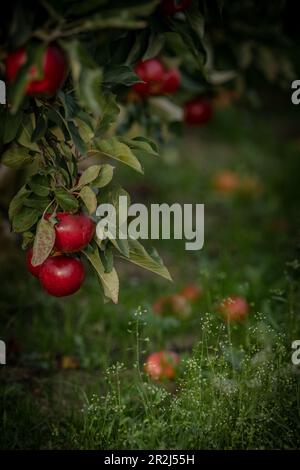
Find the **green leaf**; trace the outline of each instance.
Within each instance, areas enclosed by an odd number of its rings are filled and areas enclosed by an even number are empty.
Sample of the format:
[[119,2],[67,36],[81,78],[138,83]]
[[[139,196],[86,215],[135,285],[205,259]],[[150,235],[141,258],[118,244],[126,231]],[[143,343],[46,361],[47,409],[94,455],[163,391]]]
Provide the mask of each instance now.
[[47,116],[40,112],[37,119],[36,126],[33,131],[31,137],[32,142],[36,142],[40,140],[44,137],[48,127],[48,121]]
[[2,163],[7,166],[13,169],[19,169],[33,162],[36,156],[30,154],[28,149],[17,145],[18,144],[13,143],[2,155]]
[[24,202],[27,197],[31,192],[27,190],[25,186],[22,186],[21,188],[10,202],[8,213],[9,215],[9,220],[11,221],[16,214],[20,211],[23,206]]
[[28,196],[24,201],[24,203],[23,203],[25,207],[29,207],[34,208],[40,211],[40,212],[44,212],[44,211],[50,203],[52,201],[48,198],[43,198],[35,196],[33,195],[35,194],[31,194],[29,198]]
[[48,179],[46,175],[36,174],[32,176],[28,182],[28,185],[37,196],[45,197],[48,196],[50,191]]
[[83,107],[89,110],[98,118],[101,114],[101,106],[102,102],[101,93],[102,71],[93,60],[85,47],[76,39],[65,44],[69,57],[72,74],[75,86],[76,95]]
[[110,239],[110,240],[113,245],[124,257],[129,258],[129,244],[127,239],[120,239],[116,238],[118,239]]
[[138,75],[135,74],[131,67],[124,65],[113,65],[109,64],[104,70],[103,75],[103,83],[111,85],[121,85],[130,86],[136,83],[142,82]]
[[3,129],[3,137],[2,139],[4,144],[6,144],[14,140],[19,130],[23,117],[23,113],[24,112],[20,111],[15,114],[10,114],[8,110],[5,110],[5,115]]
[[35,152],[39,152],[40,151],[39,147],[36,143],[32,141],[32,137],[34,130],[36,127],[36,122],[34,114],[31,114],[27,119],[22,125],[21,127],[22,129],[21,133],[18,138],[18,142],[23,146]]
[[102,188],[108,185],[111,181],[113,177],[114,168],[112,165],[108,164],[102,164],[101,167],[100,173],[98,177],[92,182],[92,186],[96,188]]
[[87,147],[80,134],[78,129],[75,124],[71,121],[67,121],[67,123],[66,124],[73,142],[76,148],[83,157],[87,154]]
[[76,117],[80,109],[73,95],[69,93],[64,93],[61,89],[58,93],[58,97],[59,97],[64,107],[65,113],[65,118],[68,120],[72,119]]
[[163,277],[168,280],[172,280],[172,279],[168,270],[163,264],[161,259],[155,250],[150,255],[138,240],[128,239],[130,252],[128,260],[137,265],[155,273]]
[[26,57],[27,59],[20,69],[15,80],[10,86],[8,91],[9,101],[12,105],[11,110],[12,114],[15,114],[18,110],[22,102],[25,95],[27,85],[32,78],[31,73],[32,66],[34,65],[36,72],[37,76],[41,76],[42,65],[42,61],[44,54],[46,45],[44,42],[40,42],[30,41],[26,49]]
[[101,114],[100,121],[96,127],[95,132],[95,137],[101,137],[109,128],[111,124],[117,120],[117,117],[120,112],[120,109],[117,103],[115,95],[111,93],[107,93],[102,96],[101,103]]
[[22,249],[24,250],[28,248],[31,245],[34,240],[34,234],[31,232],[27,231],[22,234]]
[[110,273],[113,269],[114,266],[113,265],[114,260],[112,248],[110,246],[103,251],[101,249],[99,252],[101,260],[105,269],[106,274],[107,273]]
[[158,156],[158,152],[156,147],[154,143],[149,139],[141,137],[135,137],[137,138],[129,139],[125,138],[119,139],[128,146],[134,153],[140,157],[147,156],[152,156],[156,157]]
[[87,208],[89,213],[91,214],[95,212],[97,208],[97,199],[95,194],[92,189],[88,186],[84,186],[81,190],[79,194],[79,196],[82,200]]
[[73,195],[69,193],[65,190],[61,188],[59,188],[55,190],[55,197],[56,201],[64,211],[69,212],[74,212],[78,211],[79,207],[79,205],[78,201]]
[[[106,232],[107,237],[109,238],[111,242],[120,253],[127,257],[129,256],[129,246],[127,238],[114,238],[115,234],[118,234],[120,229],[118,225],[119,215],[119,196],[127,196],[127,201],[128,207],[130,204],[130,198],[127,192],[123,189],[119,187],[116,187],[107,194],[102,194],[101,198],[105,203],[109,203],[113,205],[116,211],[116,226],[113,226],[114,221],[110,219],[110,227],[113,233]],[[99,239],[99,243],[101,242]]]
[[55,241],[56,234],[55,233],[55,229],[51,222],[43,218],[42,218],[37,225],[37,229],[33,247],[32,265],[35,266],[41,265],[49,256],[53,248]]
[[79,187],[84,186],[92,182],[97,178],[99,174],[101,169],[101,165],[92,165],[85,170],[80,177],[79,181],[77,186]]
[[94,137],[94,132],[91,126],[84,121],[78,118],[76,118],[76,124],[79,134],[81,138],[85,143],[89,143]]
[[95,140],[96,150],[90,150],[88,154],[98,154],[97,149],[98,150],[105,155],[116,160],[120,161],[136,170],[138,172],[143,173],[143,170],[141,164],[132,151],[125,143],[119,141],[116,137],[113,137],[109,139],[99,139]]
[[105,269],[101,260],[98,247],[96,246],[92,252],[87,250],[83,252],[92,265],[100,279],[104,292],[105,296],[110,299],[115,303],[118,303],[119,285],[119,280],[115,269],[114,268],[108,273],[105,272]]
[[12,225],[13,231],[17,233],[28,231],[37,221],[40,214],[39,211],[33,208],[29,208],[23,207],[22,210],[16,213],[13,218]]

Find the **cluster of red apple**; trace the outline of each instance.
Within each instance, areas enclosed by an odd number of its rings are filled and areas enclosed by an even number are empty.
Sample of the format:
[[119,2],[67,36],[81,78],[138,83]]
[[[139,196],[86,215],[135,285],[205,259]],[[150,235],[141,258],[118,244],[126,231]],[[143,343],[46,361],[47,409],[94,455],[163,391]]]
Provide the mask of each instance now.
[[[39,279],[42,286],[49,294],[58,297],[67,296],[73,294],[80,289],[85,277],[85,273],[83,263],[73,254],[79,252],[85,248],[93,238],[95,231],[95,225],[91,218],[83,213],[73,214],[60,212],[56,214],[55,218],[57,222],[55,225],[55,241],[53,254],[49,257],[41,264],[36,266],[32,264],[33,250],[29,249],[27,253],[27,267],[30,273]],[[45,217],[50,219],[50,214]]]
[[[163,64],[159,59],[154,58],[145,61],[141,61],[135,66],[135,71],[138,76],[143,82],[134,84],[132,88],[142,99],[150,96],[154,96],[175,93],[179,88],[181,80],[180,71],[176,68],[166,69]],[[184,104],[184,121],[190,125],[201,125],[209,121],[212,116],[212,105],[210,100],[204,96],[200,96],[189,101]]]
[[[193,302],[199,299],[202,291],[196,284],[189,284],[178,294],[161,297],[153,304],[153,309],[156,314],[174,314],[181,317],[185,317],[187,313],[187,308],[188,302]],[[153,380],[160,381],[172,380],[176,377],[178,366],[180,362],[180,358],[178,354],[172,351],[155,352],[149,355],[145,363],[145,371]],[[216,307],[216,311],[220,313],[226,321],[231,322],[241,321],[245,320],[249,312],[249,305],[244,297],[234,295],[221,300]],[[181,313],[183,308],[184,314]]]

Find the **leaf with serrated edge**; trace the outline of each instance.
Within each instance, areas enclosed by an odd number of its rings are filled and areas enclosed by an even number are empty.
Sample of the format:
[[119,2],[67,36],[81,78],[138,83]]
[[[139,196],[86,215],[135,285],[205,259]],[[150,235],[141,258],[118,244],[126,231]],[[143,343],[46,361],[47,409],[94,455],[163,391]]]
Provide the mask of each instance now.
[[42,218],[37,225],[37,229],[33,247],[33,251],[32,264],[34,266],[38,266],[42,264],[46,260],[50,254],[53,248],[55,241],[55,231],[54,227],[51,222],[43,218]]
[[92,189],[88,186],[84,186],[81,190],[79,194],[79,196],[82,200],[87,208],[89,213],[91,214],[95,212],[97,208],[97,199],[95,194]]

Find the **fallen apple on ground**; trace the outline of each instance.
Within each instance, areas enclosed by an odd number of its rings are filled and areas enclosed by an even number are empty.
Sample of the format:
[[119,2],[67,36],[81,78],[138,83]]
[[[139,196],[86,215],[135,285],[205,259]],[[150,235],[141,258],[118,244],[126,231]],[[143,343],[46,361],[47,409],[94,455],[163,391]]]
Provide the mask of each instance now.
[[224,299],[218,304],[217,308],[218,312],[222,314],[227,321],[241,321],[245,319],[248,315],[249,309],[249,305],[245,298],[240,296],[234,295]]
[[149,355],[147,359],[144,367],[147,374],[154,380],[162,381],[167,380],[173,380],[176,376],[176,368],[180,361],[179,355],[174,352],[170,351],[161,351],[159,352],[155,352]]

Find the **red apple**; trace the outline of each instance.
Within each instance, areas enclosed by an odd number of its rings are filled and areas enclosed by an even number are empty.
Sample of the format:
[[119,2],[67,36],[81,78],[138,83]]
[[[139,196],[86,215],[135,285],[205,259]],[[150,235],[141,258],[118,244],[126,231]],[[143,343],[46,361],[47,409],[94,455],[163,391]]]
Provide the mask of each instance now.
[[75,258],[64,256],[55,256],[47,259],[43,264],[40,270],[39,277],[42,286],[50,295],[58,297],[67,296],[73,294],[79,290],[84,280],[85,276],[84,266],[81,261]]
[[152,379],[157,380],[170,380],[175,378],[176,374],[176,367],[180,361],[179,356],[175,352],[169,351],[159,351],[161,352],[156,352],[149,355],[144,366],[146,372]]
[[162,0],[160,7],[161,11],[166,15],[169,16],[181,11],[184,11],[190,5],[192,0]]
[[[67,71],[67,64],[65,56],[62,50],[56,44],[50,44],[46,50],[43,59],[43,75],[41,79],[37,78],[37,68],[33,65],[29,70],[30,80],[27,86],[26,93],[28,95],[52,95],[61,87],[65,79]],[[27,62],[26,48],[22,47],[8,54],[6,61],[6,78],[8,83],[14,82],[21,67]]]
[[180,85],[181,78],[179,70],[175,68],[167,70],[164,74],[162,82],[161,91],[162,94],[166,94],[175,93],[178,89]]
[[191,313],[191,307],[186,298],[179,294],[171,294],[173,295],[163,296],[156,300],[153,305],[153,310],[155,314],[162,315],[173,315],[177,316],[182,319],[189,317]]
[[181,290],[180,295],[187,300],[191,302],[193,302],[197,300],[201,295],[201,291],[200,287],[195,284],[191,283]]
[[132,88],[135,92],[142,97],[172,93],[176,92],[179,87],[181,77],[178,69],[177,68],[166,70],[160,60],[156,59],[150,59],[145,61],[141,61],[136,65],[135,70],[136,74],[146,83],[135,83]]
[[204,97],[200,97],[187,102],[184,106],[184,110],[185,122],[190,125],[201,125],[206,123],[211,120],[212,116],[212,106],[210,100]]
[[244,297],[240,297],[235,295],[224,299],[218,304],[217,310],[224,316],[227,321],[239,321],[243,320],[247,317],[249,310],[249,305]]
[[141,61],[137,64],[135,68],[135,72],[144,83],[137,83],[133,85],[133,88],[139,95],[144,96],[159,94],[164,74],[164,68],[161,62],[157,59],[150,59],[145,61]]
[[55,226],[56,235],[55,248],[60,251],[67,253],[78,252],[88,245],[95,233],[95,224],[91,218],[84,213],[72,214],[60,212],[55,215],[58,222]]
[[28,271],[33,275],[33,276],[38,278],[39,276],[42,265],[34,266],[32,265],[33,249],[31,248],[27,251],[26,258],[26,263]]

